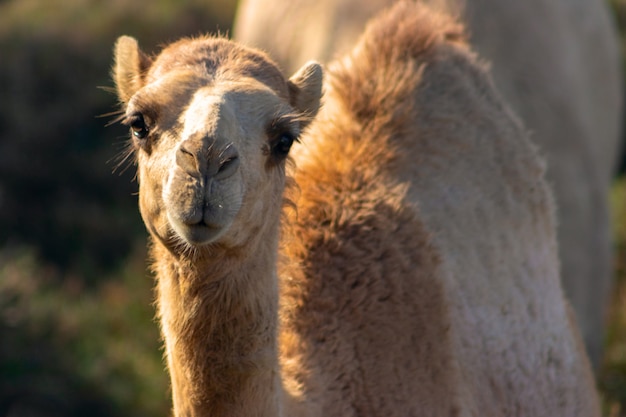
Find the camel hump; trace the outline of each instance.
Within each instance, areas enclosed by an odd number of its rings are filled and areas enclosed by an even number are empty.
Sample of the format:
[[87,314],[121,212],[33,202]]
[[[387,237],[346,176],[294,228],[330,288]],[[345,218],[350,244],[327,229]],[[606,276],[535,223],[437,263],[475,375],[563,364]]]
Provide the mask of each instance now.
[[[435,63],[443,64],[449,69],[460,65],[459,56],[466,56],[460,61],[474,60],[466,40],[465,27],[446,6],[434,0],[432,5],[409,1],[401,1],[371,20],[351,53],[329,65],[326,95],[334,97],[335,103],[351,116],[354,122],[369,126],[366,131],[374,137],[391,137],[411,125],[415,110],[415,97],[420,85],[425,68]],[[358,141],[364,140],[362,135]]]
[[356,51],[363,51],[369,55],[373,62],[385,62],[391,64],[398,59],[419,58],[430,51],[443,45],[452,43],[466,46],[467,37],[465,28],[458,17],[449,12],[444,5],[427,4],[410,1],[400,1],[377,18],[370,21],[361,39],[360,46]]

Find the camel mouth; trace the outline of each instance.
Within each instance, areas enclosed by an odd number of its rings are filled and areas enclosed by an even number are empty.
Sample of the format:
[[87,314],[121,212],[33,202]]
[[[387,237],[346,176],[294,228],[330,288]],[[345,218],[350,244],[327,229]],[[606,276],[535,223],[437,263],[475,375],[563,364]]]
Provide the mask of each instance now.
[[226,224],[215,224],[202,220],[196,223],[189,223],[172,218],[176,216],[168,215],[171,226],[176,235],[190,246],[198,247],[207,245],[215,242],[222,237],[229,228],[230,222]]
[[198,181],[178,181],[175,175],[176,180],[166,185],[163,197],[167,219],[171,230],[179,240],[191,246],[196,247],[214,243],[228,231],[238,213],[241,206],[241,195],[237,192],[240,187],[235,181],[212,181],[210,187]]
[[187,243],[193,246],[203,246],[214,242],[221,237],[227,228],[208,225],[201,223],[203,224],[189,225],[184,225],[184,233],[178,233]]

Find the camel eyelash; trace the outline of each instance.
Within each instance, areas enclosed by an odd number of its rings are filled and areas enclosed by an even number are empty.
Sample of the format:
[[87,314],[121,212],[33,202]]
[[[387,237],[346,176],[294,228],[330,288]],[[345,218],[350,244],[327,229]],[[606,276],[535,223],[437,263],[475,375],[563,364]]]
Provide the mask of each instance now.
[[130,127],[131,133],[134,138],[140,140],[146,139],[150,131],[149,126],[143,114],[141,113],[134,113],[129,117],[125,120],[125,124]]
[[268,136],[272,142],[277,140],[284,135],[288,135],[292,137],[294,141],[299,142],[300,124],[300,117],[292,114],[288,114],[279,117],[273,120],[273,121],[268,128],[267,131]]
[[267,130],[269,141],[269,146],[265,153],[269,154],[273,157],[275,161],[281,161],[286,158],[294,142],[299,142],[299,121],[292,115],[286,115],[275,119],[270,125]]

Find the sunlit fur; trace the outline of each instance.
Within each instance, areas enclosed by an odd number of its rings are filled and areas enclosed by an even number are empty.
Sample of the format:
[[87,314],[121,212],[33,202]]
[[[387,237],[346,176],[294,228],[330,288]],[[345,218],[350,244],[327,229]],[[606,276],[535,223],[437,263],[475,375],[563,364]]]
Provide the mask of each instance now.
[[[609,2],[596,0],[535,0],[513,1],[491,0],[415,0],[453,11],[466,23],[472,47],[490,65],[496,86],[504,98],[522,119],[533,140],[548,160],[547,179],[553,185],[558,211],[558,236],[563,285],[577,315],[590,356],[597,367],[600,363],[604,336],[606,309],[609,304],[612,272],[611,254],[612,250],[608,193],[623,137],[620,132],[623,115],[622,61],[616,26],[611,20]],[[324,63],[350,50],[369,19],[397,0],[240,0],[233,32],[234,39],[266,50],[287,70],[299,67],[305,60],[316,59]]]
[[297,213],[290,214],[281,241],[281,360],[285,390],[289,393],[285,416],[507,416],[548,417],[599,416],[599,405],[589,364],[560,287],[553,202],[544,178],[544,165],[520,124],[494,90],[488,74],[467,47],[463,28],[446,16],[411,3],[400,3],[371,24],[351,54],[328,66],[324,106],[294,151]]

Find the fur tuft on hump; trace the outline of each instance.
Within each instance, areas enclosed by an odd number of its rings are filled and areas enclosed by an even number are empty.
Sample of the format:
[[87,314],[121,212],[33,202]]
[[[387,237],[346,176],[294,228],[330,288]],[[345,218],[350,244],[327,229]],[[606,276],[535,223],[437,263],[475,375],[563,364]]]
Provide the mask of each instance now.
[[[367,124],[369,120],[381,115],[403,117],[397,111],[403,108],[410,109],[410,105],[406,106],[399,105],[410,97],[421,77],[423,66],[432,61],[452,47],[467,50],[465,27],[447,11],[445,6],[436,7],[409,1],[401,1],[394,6],[371,21],[351,54],[331,66],[330,86],[347,110],[358,120]],[[398,126],[397,120],[389,120],[390,124]]]
[[[419,109],[417,101],[422,79],[428,67],[443,63],[446,68],[464,65],[471,53],[465,41],[465,28],[442,7],[435,7],[408,1],[401,1],[371,21],[352,52],[341,59],[330,64],[326,73],[325,98],[320,113],[302,137],[303,145],[295,149],[297,168],[291,171],[299,190],[288,190],[289,199],[297,202],[301,222],[310,221],[313,228],[327,221],[333,223],[343,215],[324,209],[349,206],[345,198],[370,200],[373,195],[394,200],[396,205],[402,205],[406,190],[388,174],[393,167],[406,163],[405,142],[417,143],[422,139],[416,136],[415,126],[417,113],[433,109]],[[288,218],[284,223],[288,224],[295,219]]]
[[[465,41],[464,27],[448,13],[440,12],[446,7],[435,7],[408,1],[401,1],[369,23],[353,51],[341,59],[330,64],[327,73],[324,105],[308,135],[315,142],[302,151],[308,157],[296,158],[299,164],[316,164],[317,181],[342,182],[345,188],[349,180],[357,175],[361,178],[349,186],[356,189],[375,180],[379,170],[393,163],[401,153],[396,147],[401,146],[397,138],[412,136],[416,106],[415,99],[425,68],[430,64],[440,61],[456,60],[461,49],[464,56],[470,53]],[[333,149],[334,164],[326,164],[328,149]]]
[[[416,96],[425,67],[440,60],[444,61],[455,60],[461,50],[464,57],[470,52],[465,42],[464,27],[449,14],[438,11],[446,8],[429,6],[409,1],[401,1],[371,21],[352,52],[342,59],[330,64],[327,74],[324,106],[304,136],[302,149],[296,159],[298,167],[293,173],[295,181],[299,186],[301,195],[298,211],[302,214],[302,221],[307,216],[303,213],[317,213],[310,219],[312,226],[336,216],[316,207],[344,207],[351,204],[341,199],[347,196],[368,200],[377,193],[379,198],[393,199],[399,207],[405,195],[404,188],[393,180],[385,182],[387,168],[400,162],[404,155],[401,149],[404,137],[416,142],[415,133]],[[295,195],[291,199],[297,201],[299,197]]]
[[436,47],[449,42],[457,43],[466,41],[465,29],[462,24],[446,12],[432,6],[412,1],[405,0],[399,2],[368,24],[356,50],[362,49],[372,58],[373,62],[391,63],[395,60],[409,57],[417,59]]

